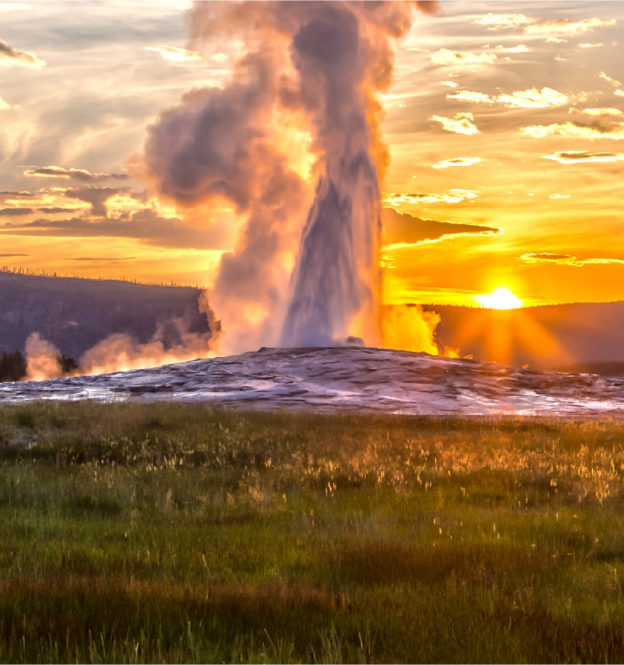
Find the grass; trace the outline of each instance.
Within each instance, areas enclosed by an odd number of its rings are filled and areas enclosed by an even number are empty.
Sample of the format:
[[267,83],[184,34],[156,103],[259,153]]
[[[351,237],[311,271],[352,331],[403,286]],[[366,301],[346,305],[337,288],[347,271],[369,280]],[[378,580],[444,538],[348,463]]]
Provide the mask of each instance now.
[[220,411],[202,406],[71,403],[0,407],[0,661],[5,662],[583,662],[624,661],[624,423],[510,418],[457,419],[270,414]]

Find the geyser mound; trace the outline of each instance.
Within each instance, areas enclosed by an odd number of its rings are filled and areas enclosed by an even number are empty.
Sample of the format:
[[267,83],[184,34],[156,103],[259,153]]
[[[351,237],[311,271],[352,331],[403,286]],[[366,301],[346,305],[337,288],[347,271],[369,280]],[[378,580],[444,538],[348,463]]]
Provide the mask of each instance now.
[[426,354],[348,345],[323,348],[265,349],[236,356],[201,359],[149,369],[94,376],[84,376],[46,381],[0,384],[0,402],[17,403],[35,400],[162,401],[199,402],[239,409],[296,410],[423,415],[520,415],[597,416],[603,414],[617,417],[624,416],[624,379],[564,373],[542,372],[490,363],[437,357]]

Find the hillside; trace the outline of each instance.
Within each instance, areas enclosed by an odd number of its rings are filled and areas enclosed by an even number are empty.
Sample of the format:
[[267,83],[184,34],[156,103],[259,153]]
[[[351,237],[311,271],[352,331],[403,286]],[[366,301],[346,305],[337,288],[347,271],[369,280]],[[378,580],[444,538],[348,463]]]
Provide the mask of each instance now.
[[199,290],[185,287],[166,287],[136,284],[126,282],[44,277],[0,272],[0,353],[24,352],[26,339],[32,332],[39,332],[44,339],[52,343],[65,355],[78,359],[83,353],[113,333],[127,333],[143,344],[151,339],[159,327],[165,346],[174,344],[179,333],[175,326],[166,324],[175,319],[183,319],[188,332],[204,334],[210,331],[206,315],[200,312],[198,306]]
[[452,306],[426,305],[423,309],[436,311],[442,318],[436,332],[436,339],[445,345],[459,349],[462,356],[470,354],[477,359],[519,365],[527,364],[537,369],[561,369],[607,373],[620,373],[622,368],[615,363],[624,361],[624,302],[607,303],[578,303],[524,308],[515,310],[494,310]]

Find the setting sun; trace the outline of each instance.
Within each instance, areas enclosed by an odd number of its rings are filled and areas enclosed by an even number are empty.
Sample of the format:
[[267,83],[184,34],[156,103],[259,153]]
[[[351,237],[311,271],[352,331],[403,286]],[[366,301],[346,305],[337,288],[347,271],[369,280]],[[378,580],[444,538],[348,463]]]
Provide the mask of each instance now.
[[505,288],[499,288],[489,294],[478,296],[479,303],[482,307],[494,309],[513,309],[522,307],[523,301],[514,294]]

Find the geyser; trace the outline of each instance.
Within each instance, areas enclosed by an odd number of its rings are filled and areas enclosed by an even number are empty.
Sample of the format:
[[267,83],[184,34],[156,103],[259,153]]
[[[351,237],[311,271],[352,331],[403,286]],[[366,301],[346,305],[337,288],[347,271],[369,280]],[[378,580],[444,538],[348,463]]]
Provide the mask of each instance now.
[[[354,334],[372,345],[381,343],[380,184],[389,157],[378,132],[382,110],[376,95],[390,85],[393,66],[392,42],[409,31],[415,7],[432,14],[438,8],[434,2],[195,2],[189,17],[193,47],[239,38],[247,51],[237,62],[231,81],[224,87],[191,91],[175,109],[170,109],[151,127],[145,155],[146,173],[160,195],[175,201],[183,209],[226,199],[245,218],[235,250],[224,254],[211,296],[211,306],[222,321],[224,353],[240,352],[261,346],[325,346]],[[299,149],[291,139],[296,133],[309,135],[308,148],[315,158],[310,177],[293,167]]]

